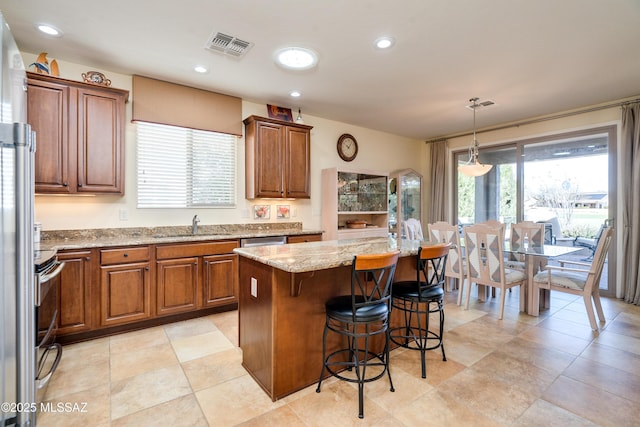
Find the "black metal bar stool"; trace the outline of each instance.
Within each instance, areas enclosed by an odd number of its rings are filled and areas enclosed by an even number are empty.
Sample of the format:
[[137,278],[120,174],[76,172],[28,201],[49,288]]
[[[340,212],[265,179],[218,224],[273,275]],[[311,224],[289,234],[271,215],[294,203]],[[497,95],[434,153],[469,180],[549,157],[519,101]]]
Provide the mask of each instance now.
[[[345,381],[358,383],[359,401],[359,417],[363,419],[363,406],[364,384],[379,379],[386,373],[389,377],[390,389],[393,393],[394,389],[389,370],[389,315],[391,307],[391,289],[399,253],[395,251],[390,253],[354,256],[351,272],[351,294],[335,297],[326,302],[326,319],[323,337],[323,364],[316,392],[320,392],[325,370],[331,375]],[[347,338],[347,345],[327,355],[327,335],[329,330]],[[384,333],[384,347],[381,353],[374,352],[371,347],[372,338]],[[346,377],[345,369],[352,372],[351,377]],[[375,368],[370,370],[368,375],[367,368]]]
[[[404,315],[404,325],[397,327],[391,328],[389,332],[391,341],[399,346],[421,352],[422,378],[426,378],[426,363],[425,359],[426,351],[441,347],[444,362],[446,358],[443,342],[444,314],[443,305],[446,261],[450,249],[451,243],[443,243],[430,246],[420,247],[418,251],[417,264],[417,277],[415,281],[404,281],[394,283],[392,293],[392,308],[402,311]],[[429,329],[429,321],[430,313],[439,313],[440,320],[438,333]]]

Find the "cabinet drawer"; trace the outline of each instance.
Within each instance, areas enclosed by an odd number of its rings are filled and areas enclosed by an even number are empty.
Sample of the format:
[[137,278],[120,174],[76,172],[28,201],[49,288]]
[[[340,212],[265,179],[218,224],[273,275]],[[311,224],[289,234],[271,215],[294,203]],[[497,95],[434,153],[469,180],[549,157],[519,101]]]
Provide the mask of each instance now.
[[156,247],[156,259],[166,259],[188,257],[224,254],[232,253],[235,248],[239,247],[239,243],[238,240],[231,240],[227,241],[222,241],[197,243],[162,245]]
[[295,243],[314,242],[321,241],[322,239],[322,234],[307,234],[303,235],[287,236],[287,243],[291,244]]
[[150,254],[148,245],[143,247],[137,247],[114,249],[104,249],[100,251],[100,255],[101,265],[129,263],[144,261],[149,260]]

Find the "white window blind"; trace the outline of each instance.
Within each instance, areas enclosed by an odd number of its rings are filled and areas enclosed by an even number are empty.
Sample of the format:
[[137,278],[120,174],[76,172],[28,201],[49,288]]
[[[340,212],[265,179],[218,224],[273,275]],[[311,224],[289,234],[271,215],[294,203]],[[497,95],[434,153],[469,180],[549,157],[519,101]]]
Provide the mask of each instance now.
[[225,134],[143,122],[137,122],[137,136],[138,208],[229,207],[234,207],[236,203],[236,136]]

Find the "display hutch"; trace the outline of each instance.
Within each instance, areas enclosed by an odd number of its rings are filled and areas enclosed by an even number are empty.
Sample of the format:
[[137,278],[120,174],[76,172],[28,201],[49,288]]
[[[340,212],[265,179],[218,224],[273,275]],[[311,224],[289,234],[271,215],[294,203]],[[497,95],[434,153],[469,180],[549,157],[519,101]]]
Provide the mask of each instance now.
[[387,196],[388,176],[384,174],[367,171],[341,170],[331,168],[322,170],[322,222],[324,234],[324,240],[339,240],[366,237],[388,237],[388,200]]
[[412,218],[418,220],[424,225],[422,203],[423,199],[422,192],[422,175],[412,169],[404,169],[390,174],[389,179],[389,229],[394,237],[403,238],[404,230],[402,226],[402,222]]

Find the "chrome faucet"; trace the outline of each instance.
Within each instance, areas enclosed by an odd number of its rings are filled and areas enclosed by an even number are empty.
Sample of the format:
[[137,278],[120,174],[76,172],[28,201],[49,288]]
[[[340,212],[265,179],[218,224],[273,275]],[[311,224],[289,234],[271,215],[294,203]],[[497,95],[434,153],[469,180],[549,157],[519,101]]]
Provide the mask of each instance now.
[[197,234],[198,230],[198,224],[200,221],[197,214],[194,216],[192,220],[192,234],[195,235]]

